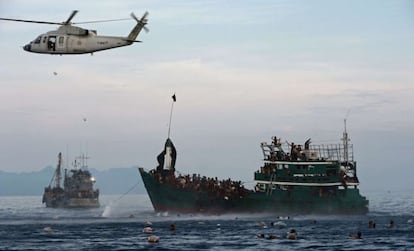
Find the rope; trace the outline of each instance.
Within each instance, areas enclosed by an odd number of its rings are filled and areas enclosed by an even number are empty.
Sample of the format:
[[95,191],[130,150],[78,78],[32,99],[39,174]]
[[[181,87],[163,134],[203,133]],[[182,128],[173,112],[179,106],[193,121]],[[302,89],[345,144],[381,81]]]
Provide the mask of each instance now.
[[119,197],[120,198],[115,199],[112,203],[119,201],[119,200],[134,189],[140,182],[137,183],[126,192]]

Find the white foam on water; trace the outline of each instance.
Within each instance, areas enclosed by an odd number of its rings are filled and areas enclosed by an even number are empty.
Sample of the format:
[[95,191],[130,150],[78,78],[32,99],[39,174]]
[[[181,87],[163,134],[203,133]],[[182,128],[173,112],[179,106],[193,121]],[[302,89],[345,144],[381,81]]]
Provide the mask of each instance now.
[[112,201],[109,205],[106,205],[104,210],[101,216],[105,218],[107,218],[111,216],[112,208],[112,203],[113,205]]

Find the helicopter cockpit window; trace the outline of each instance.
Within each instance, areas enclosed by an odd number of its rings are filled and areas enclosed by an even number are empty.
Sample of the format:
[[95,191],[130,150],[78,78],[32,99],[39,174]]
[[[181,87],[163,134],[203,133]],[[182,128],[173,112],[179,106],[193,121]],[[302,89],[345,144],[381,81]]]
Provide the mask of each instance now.
[[35,44],[39,44],[41,41],[41,36],[40,36],[36,38],[34,42]]
[[43,38],[43,43],[47,43],[46,42],[47,37],[45,35]]

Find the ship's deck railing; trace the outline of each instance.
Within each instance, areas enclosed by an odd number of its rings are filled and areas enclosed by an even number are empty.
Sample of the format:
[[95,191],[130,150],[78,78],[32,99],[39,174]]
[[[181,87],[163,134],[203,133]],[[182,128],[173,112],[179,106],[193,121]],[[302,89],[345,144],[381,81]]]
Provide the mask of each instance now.
[[[353,162],[354,158],[353,153],[353,145],[348,143],[348,148],[346,152],[343,144],[321,144],[319,145],[309,145],[309,149],[304,149],[300,145],[301,149],[298,155],[297,159],[302,160],[329,160],[334,161],[349,162]],[[278,146],[274,144],[270,144],[263,142],[261,146],[265,160],[293,160],[291,155],[292,151],[291,146],[292,145],[286,144],[288,151],[285,151],[281,144]]]
[[[321,145],[310,145],[309,147],[309,151],[314,152],[316,152],[316,154],[319,158],[328,160],[332,160],[345,161],[352,162],[353,160],[353,146],[352,144],[348,144],[348,148],[346,152],[343,144],[329,144],[325,145],[323,144]],[[348,156],[345,155],[347,154]]]

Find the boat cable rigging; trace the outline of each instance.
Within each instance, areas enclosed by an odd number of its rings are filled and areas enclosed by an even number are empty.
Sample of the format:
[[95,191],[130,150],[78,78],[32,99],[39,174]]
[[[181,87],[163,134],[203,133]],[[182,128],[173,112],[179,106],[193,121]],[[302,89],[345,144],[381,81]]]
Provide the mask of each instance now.
[[139,182],[136,183],[136,184],[131,187],[128,191],[124,193],[119,197],[110,203],[111,204],[116,202],[120,200],[121,199],[130,192],[141,183]]

